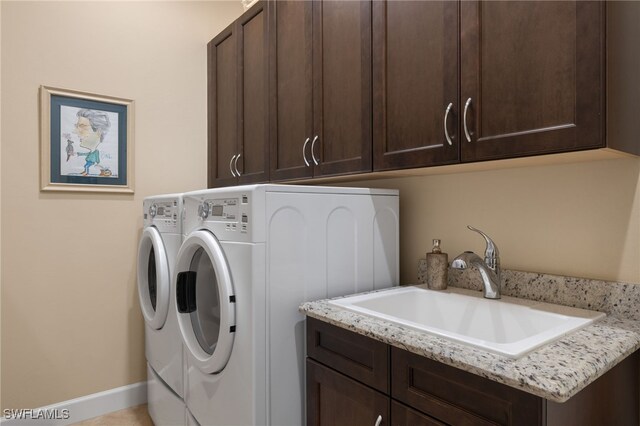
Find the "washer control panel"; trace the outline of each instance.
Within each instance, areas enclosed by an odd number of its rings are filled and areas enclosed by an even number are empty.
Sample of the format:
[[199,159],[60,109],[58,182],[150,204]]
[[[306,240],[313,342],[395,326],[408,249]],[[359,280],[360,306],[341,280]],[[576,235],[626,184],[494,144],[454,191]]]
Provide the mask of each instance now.
[[143,219],[145,223],[149,223],[155,225],[161,231],[175,231],[178,226],[179,209],[178,202],[174,200],[153,200],[143,212]]

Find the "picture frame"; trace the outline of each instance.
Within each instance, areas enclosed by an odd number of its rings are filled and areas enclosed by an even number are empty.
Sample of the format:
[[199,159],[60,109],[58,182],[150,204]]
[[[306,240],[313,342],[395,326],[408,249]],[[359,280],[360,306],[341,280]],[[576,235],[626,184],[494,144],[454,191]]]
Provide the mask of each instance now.
[[44,86],[40,87],[41,153],[41,191],[134,193],[134,100],[83,92]]

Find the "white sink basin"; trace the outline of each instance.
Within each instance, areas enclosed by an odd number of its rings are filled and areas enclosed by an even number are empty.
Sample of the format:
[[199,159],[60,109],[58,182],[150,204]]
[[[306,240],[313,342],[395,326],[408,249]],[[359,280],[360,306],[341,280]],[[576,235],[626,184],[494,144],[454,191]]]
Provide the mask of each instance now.
[[349,310],[376,317],[404,326],[474,346],[512,358],[517,358],[538,347],[605,317],[604,313],[508,297],[497,300],[484,299],[481,294],[467,290],[451,288],[445,291],[435,291],[417,287],[397,287],[389,290],[337,299],[329,302]]

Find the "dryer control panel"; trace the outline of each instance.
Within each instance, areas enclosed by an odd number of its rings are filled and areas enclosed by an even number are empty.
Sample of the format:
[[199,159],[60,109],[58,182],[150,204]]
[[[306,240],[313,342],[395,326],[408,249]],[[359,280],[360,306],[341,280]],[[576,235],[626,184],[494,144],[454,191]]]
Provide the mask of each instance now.
[[185,237],[195,230],[206,229],[212,232],[219,241],[230,241],[244,243],[265,243],[264,225],[265,217],[264,217],[266,194],[266,185],[246,185],[229,188],[218,188],[192,192],[184,194],[183,198],[184,208],[182,218],[182,232]]
[[208,229],[215,234],[218,239],[222,241],[253,242],[254,234],[253,223],[256,219],[253,214],[255,206],[253,193],[246,191],[211,190],[211,191],[186,196],[184,200],[185,209],[183,217],[183,232],[186,236],[195,229],[204,228]]
[[199,213],[204,220],[209,216],[211,220],[237,221],[239,209],[238,200],[234,198],[227,198],[223,199],[206,200],[199,208]]
[[[204,201],[198,208],[198,216],[209,224],[212,222],[220,222],[224,223],[224,230],[228,232],[237,231],[241,233],[247,233],[249,228],[248,200],[246,196],[243,198],[230,198],[208,199]],[[221,226],[218,223],[218,228]]]

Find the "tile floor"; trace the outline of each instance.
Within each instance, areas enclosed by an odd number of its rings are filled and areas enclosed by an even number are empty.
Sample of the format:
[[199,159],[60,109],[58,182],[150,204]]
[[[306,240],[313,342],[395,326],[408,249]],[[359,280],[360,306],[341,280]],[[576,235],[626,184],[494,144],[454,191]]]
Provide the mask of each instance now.
[[139,406],[111,413],[90,419],[74,424],[74,426],[153,426],[153,423],[147,412],[147,405],[145,404]]

